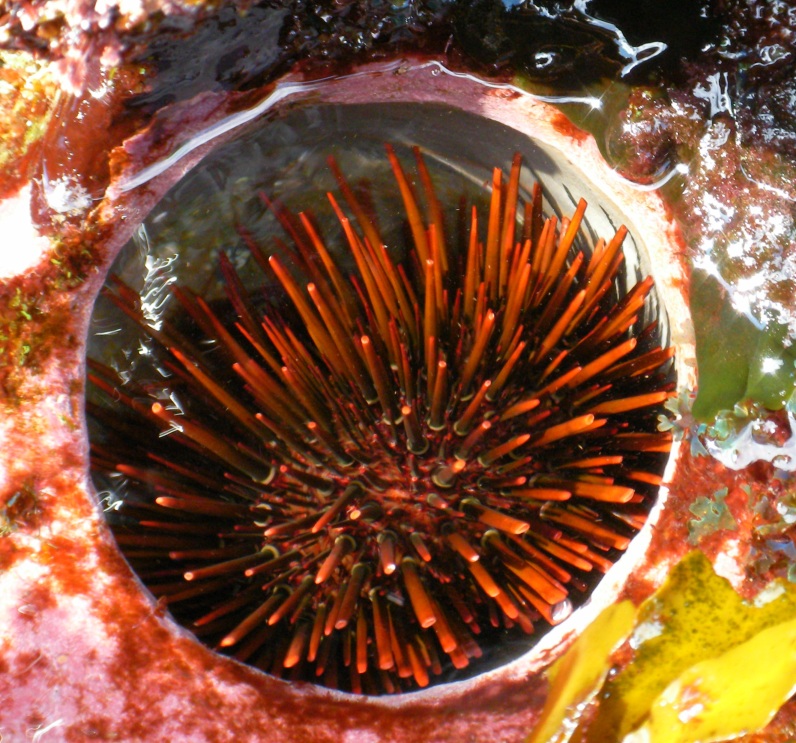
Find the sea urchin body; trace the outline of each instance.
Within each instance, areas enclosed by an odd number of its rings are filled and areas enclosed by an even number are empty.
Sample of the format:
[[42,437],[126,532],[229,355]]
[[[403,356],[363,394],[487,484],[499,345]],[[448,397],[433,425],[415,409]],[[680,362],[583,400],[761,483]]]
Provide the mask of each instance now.
[[90,361],[92,384],[127,412],[105,403],[88,406],[102,433],[94,437],[91,462],[97,475],[122,474],[128,492],[113,523],[118,543],[139,576],[180,622],[213,647],[271,673],[356,692],[389,693],[422,687],[451,668],[464,670],[487,648],[564,620],[627,546],[653,504],[671,437],[656,430],[657,412],[671,391],[670,350],[660,347],[658,326],[644,312],[653,281],[646,278],[618,297],[624,228],[585,255],[578,236],[586,205],[582,200],[571,218],[544,218],[539,184],[525,204],[520,197],[520,157],[507,179],[496,169],[485,224],[473,207],[468,237],[451,242],[425,161],[415,150],[418,190],[389,146],[388,155],[408,218],[408,246],[400,262],[385,246],[373,219],[332,161],[343,203],[329,194],[343,237],[335,251],[322,239],[311,216],[293,214],[264,198],[292,240],[270,255],[241,227],[240,235],[273,288],[267,292],[246,290],[228,257],[219,255],[228,301],[217,307],[187,289],[171,288],[182,317],[153,327],[143,315],[138,294],[112,278],[106,293],[156,347],[163,377],[133,381]]

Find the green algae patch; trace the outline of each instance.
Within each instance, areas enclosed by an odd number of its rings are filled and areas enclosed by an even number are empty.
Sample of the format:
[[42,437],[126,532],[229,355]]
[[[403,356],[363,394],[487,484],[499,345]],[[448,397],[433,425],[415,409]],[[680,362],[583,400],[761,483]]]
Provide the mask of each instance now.
[[732,410],[739,402],[750,401],[771,410],[781,409],[796,387],[796,349],[786,342],[789,329],[780,323],[770,323],[766,328],[759,328],[732,306],[731,299],[715,279],[695,270],[691,290],[691,307],[696,337],[696,351],[700,382],[698,394],[691,411],[698,420],[711,422],[723,411]]
[[[74,296],[71,292],[79,288],[93,268],[81,268],[80,255],[76,256],[63,251],[63,261],[52,260],[32,282],[28,277],[16,278],[7,282],[0,281],[0,403],[10,403],[13,408],[22,401],[43,393],[38,375],[46,366],[55,348],[75,348],[79,341],[75,327]],[[54,256],[62,255],[57,246],[49,253]],[[80,250],[81,255],[85,254],[95,260],[88,251]]]
[[702,421],[712,421],[721,410],[732,409],[735,403],[743,399],[749,374],[750,352],[756,345],[758,331],[747,318],[737,313],[726,294],[716,281],[704,275],[700,281],[699,272],[694,271],[691,289],[691,308],[696,339],[696,350],[700,381],[698,393],[692,409],[694,416]]
[[729,490],[725,487],[717,491],[711,496],[699,496],[688,509],[696,518],[689,521],[689,541],[692,545],[696,545],[704,538],[720,530],[734,531],[738,529],[738,525],[725,501]]
[[27,179],[38,146],[45,134],[54,109],[54,104],[57,94],[57,86],[48,65],[24,53],[0,50],[0,120],[4,123],[0,135],[0,197],[12,191]]

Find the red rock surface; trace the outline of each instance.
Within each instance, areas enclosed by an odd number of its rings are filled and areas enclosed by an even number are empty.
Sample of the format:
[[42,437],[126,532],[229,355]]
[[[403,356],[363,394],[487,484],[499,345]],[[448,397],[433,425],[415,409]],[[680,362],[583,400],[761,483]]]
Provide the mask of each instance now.
[[[146,165],[157,150],[171,151],[176,139],[240,106],[234,99],[207,97],[163,116],[120,148],[110,152],[112,139],[74,141],[67,151],[71,159],[62,171],[72,188],[111,189],[97,206],[57,212],[39,190],[32,201],[24,190],[13,204],[14,216],[29,229],[13,248],[32,257],[22,269],[4,272],[0,256],[0,303],[5,341],[0,408],[0,513],[4,534],[0,541],[0,731],[6,739],[163,741],[458,741],[522,741],[539,713],[547,685],[537,670],[566,645],[566,625],[557,635],[559,646],[472,680],[392,699],[356,698],[284,683],[215,655],[175,625],[141,587],[117,552],[89,480],[83,405],[85,338],[90,309],[111,259],[156,200],[202,152],[201,148],[179,166],[130,195],[114,190],[115,180]],[[389,100],[449,100],[550,141],[598,175],[606,172],[592,139],[563,124],[559,112],[511,94],[487,92],[475,97],[463,79],[433,75],[422,68],[401,70],[400,85],[392,72],[375,77],[368,90],[345,85],[331,91],[330,98],[346,103],[366,94]],[[646,529],[630,559],[581,618],[619,595],[641,601],[664,579],[667,568],[687,550],[693,498],[727,487],[734,493],[746,476],[730,472],[707,458],[693,459],[685,453],[669,471],[668,496],[654,526]],[[677,229],[656,194],[625,193],[618,185],[613,197],[625,201],[633,219],[654,228],[660,247],[660,281],[672,302],[683,384],[693,385],[694,359],[683,299],[686,273]],[[748,532],[748,505],[734,495],[728,505],[744,529],[708,538],[704,548],[736,585],[745,579],[741,555]],[[87,112],[101,129],[111,102]],[[784,715],[766,740],[775,741],[789,723]],[[36,235],[35,222],[48,236],[46,247]]]

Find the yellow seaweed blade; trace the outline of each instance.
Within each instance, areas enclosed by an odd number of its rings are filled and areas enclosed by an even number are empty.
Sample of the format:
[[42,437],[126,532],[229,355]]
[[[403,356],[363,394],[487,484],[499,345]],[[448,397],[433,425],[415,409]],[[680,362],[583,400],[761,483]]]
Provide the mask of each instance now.
[[[589,743],[603,743],[619,741],[646,722],[653,705],[668,686],[696,664],[722,656],[733,648],[747,642],[766,629],[788,621],[796,615],[796,586],[786,583],[772,584],[766,593],[777,597],[765,603],[759,600],[756,605],[745,602],[726,580],[716,575],[708,559],[699,551],[686,556],[674,569],[664,585],[639,607],[636,629],[630,641],[636,650],[634,659],[621,671],[607,682],[602,690],[599,711],[587,730],[580,729],[575,739]],[[745,674],[737,671],[727,683],[736,682],[738,694],[745,695]],[[772,704],[779,704],[779,694],[772,693]]]
[[796,690],[796,618],[760,631],[749,640],[718,656],[693,665],[667,686],[653,703],[648,721],[624,739],[623,743],[708,743],[727,740],[749,733],[761,731],[772,719],[780,707]]
[[637,610],[629,600],[606,608],[586,629],[565,653],[547,670],[551,686],[544,710],[526,743],[567,743],[574,729],[574,721],[568,725],[563,724],[576,711],[593,698],[602,686],[606,676],[611,667],[609,660],[611,653],[625,640],[632,630]]

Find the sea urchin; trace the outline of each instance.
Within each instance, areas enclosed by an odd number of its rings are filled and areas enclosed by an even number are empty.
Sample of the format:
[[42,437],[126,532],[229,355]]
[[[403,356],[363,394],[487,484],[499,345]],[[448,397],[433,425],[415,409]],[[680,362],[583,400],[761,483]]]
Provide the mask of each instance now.
[[415,149],[417,186],[408,177],[391,146],[386,150],[406,210],[408,246],[400,259],[384,245],[374,219],[332,160],[343,203],[328,194],[344,236],[336,250],[323,240],[311,216],[292,213],[263,197],[292,240],[270,255],[241,227],[239,234],[267,278],[267,290],[246,290],[229,257],[219,254],[227,301],[214,305],[186,288],[170,287],[180,313],[155,324],[145,318],[138,293],[111,277],[105,293],[137,325],[158,358],[161,377],[137,381],[95,361],[89,361],[94,389],[92,466],[98,479],[123,476],[126,493],[111,521],[117,541],[136,573],[182,624],[211,646],[273,674],[360,693],[391,693],[422,687],[451,669],[465,669],[488,648],[563,621],[628,545],[654,501],[670,436],[656,429],[658,409],[671,392],[671,351],[660,346],[660,332],[645,310],[653,281],[647,277],[622,296],[619,286],[624,228],[585,255],[579,233],[586,205],[582,200],[570,218],[543,217],[542,187],[537,184],[526,204],[520,197],[521,158],[515,157],[509,177],[495,169],[485,226],[473,206],[467,238],[451,242],[424,158]]

